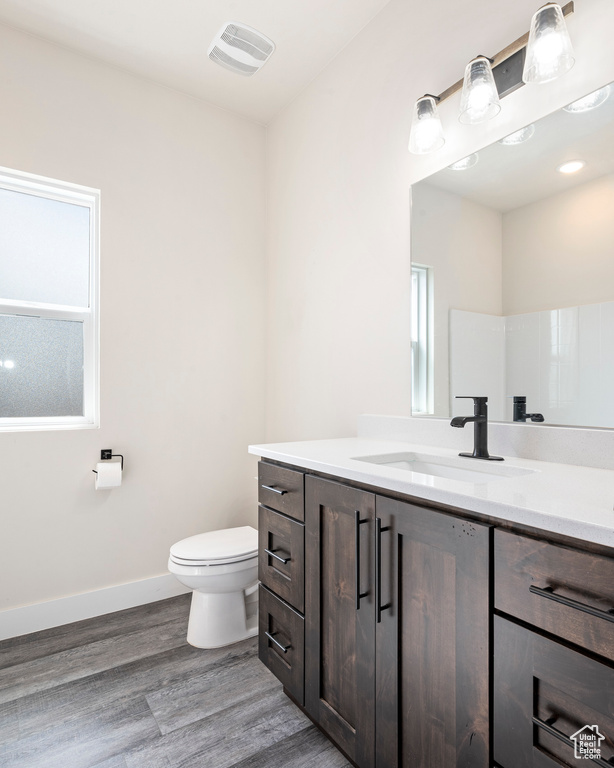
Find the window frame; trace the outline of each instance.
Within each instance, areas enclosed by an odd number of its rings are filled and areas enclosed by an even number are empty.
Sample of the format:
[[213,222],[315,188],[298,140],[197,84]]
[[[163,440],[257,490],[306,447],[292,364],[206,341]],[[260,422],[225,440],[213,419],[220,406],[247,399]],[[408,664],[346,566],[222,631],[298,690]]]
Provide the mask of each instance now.
[[6,168],[0,166],[0,188],[16,192],[34,195],[60,202],[89,207],[90,215],[88,308],[82,307],[5,299],[0,296],[0,315],[25,316],[59,320],[83,322],[83,416],[27,417],[0,417],[0,432],[17,431],[39,431],[55,429],[91,429],[100,427],[99,391],[100,387],[99,353],[99,276],[100,242],[100,190]]
[[[411,346],[411,372],[412,388],[411,403],[412,415],[428,415],[433,414],[433,403],[434,399],[433,384],[433,315],[432,311],[433,303],[433,271],[431,267],[418,264],[411,264],[412,293]],[[414,297],[413,281],[415,276],[417,280],[417,291]]]

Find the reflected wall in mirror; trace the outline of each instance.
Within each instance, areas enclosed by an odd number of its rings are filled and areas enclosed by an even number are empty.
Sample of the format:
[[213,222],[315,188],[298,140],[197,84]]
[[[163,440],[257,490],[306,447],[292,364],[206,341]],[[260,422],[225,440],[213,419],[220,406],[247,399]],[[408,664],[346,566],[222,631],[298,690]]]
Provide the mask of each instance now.
[[412,186],[412,263],[413,287],[412,346],[413,376],[412,413],[446,418],[467,413],[467,401],[455,401],[455,395],[488,395],[490,419],[509,422],[523,414],[517,409],[515,414],[513,397],[526,397],[526,413],[542,414],[546,424],[614,427],[614,84],[549,116],[525,130],[483,149],[460,169],[449,167]]

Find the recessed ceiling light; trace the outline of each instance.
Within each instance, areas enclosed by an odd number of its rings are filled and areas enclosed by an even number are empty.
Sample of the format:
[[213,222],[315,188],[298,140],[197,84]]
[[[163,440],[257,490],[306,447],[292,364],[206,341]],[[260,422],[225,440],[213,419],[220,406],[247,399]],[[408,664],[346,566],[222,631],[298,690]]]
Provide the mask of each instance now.
[[470,168],[477,164],[479,157],[477,153],[474,153],[448,166],[448,169],[456,171],[465,170]]
[[575,101],[563,108],[567,113],[581,113],[589,111],[602,105],[608,98],[610,94],[610,86],[608,85],[589,94]]
[[561,173],[566,174],[571,174],[576,172],[580,170],[585,167],[586,163],[580,160],[565,162],[556,169]]
[[534,135],[535,129],[535,124],[531,124],[505,137],[497,142],[503,145],[517,145],[529,140]]

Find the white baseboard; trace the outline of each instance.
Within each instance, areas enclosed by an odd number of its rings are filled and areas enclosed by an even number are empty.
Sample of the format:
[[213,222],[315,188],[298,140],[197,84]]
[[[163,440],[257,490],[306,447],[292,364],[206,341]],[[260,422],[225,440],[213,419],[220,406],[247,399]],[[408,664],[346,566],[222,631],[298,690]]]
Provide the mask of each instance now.
[[7,610],[0,612],[0,640],[6,639],[94,617],[171,597],[191,591],[179,582],[172,573],[45,602]]

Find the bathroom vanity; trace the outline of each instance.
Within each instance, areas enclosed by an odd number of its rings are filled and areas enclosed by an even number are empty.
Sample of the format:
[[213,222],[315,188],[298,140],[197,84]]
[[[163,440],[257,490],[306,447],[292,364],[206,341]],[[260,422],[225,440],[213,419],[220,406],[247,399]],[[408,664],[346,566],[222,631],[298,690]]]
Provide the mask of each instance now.
[[260,658],[283,683],[285,692],[359,768],[491,768],[550,768],[577,765],[572,736],[585,727],[598,725],[602,766],[614,765],[614,487],[610,471],[508,458],[489,474],[485,462],[458,458],[455,451],[354,438],[251,447],[251,452],[264,458],[259,465]]

